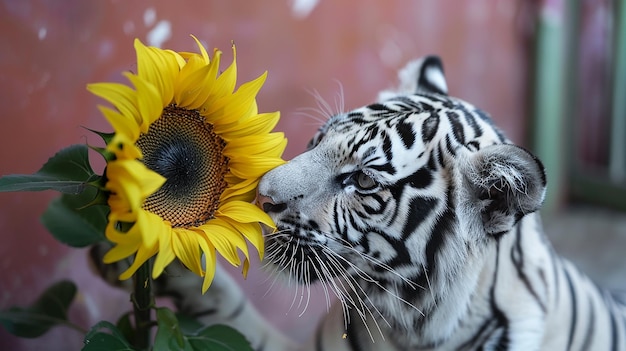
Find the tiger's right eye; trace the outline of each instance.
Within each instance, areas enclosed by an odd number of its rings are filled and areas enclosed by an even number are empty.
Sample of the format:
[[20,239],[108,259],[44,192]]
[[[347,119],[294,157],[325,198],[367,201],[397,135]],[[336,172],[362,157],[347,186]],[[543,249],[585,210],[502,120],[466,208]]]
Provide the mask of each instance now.
[[365,173],[361,171],[356,174],[356,183],[359,188],[363,190],[370,190],[376,187],[377,183],[372,177]]

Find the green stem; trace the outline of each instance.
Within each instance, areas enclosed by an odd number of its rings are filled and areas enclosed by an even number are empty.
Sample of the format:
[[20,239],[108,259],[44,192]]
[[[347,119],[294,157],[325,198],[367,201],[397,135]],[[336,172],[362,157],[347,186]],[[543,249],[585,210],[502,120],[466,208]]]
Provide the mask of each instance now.
[[136,348],[140,350],[147,350],[150,345],[150,331],[152,323],[151,316],[151,311],[153,304],[153,297],[151,289],[151,285],[152,281],[150,271],[150,260],[146,260],[136,272],[133,278],[134,290],[132,297],[133,305],[133,309],[136,331],[133,343]]

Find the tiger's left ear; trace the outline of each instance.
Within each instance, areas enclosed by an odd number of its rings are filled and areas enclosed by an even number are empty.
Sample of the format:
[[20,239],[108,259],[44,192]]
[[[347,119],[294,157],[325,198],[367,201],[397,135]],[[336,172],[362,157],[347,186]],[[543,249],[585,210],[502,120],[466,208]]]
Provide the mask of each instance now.
[[417,85],[415,92],[419,92],[421,91],[446,95],[448,94],[447,84],[445,78],[442,60],[437,56],[432,55],[421,58],[414,63],[417,67],[414,68],[415,72],[413,77],[416,77]]
[[438,56],[430,55],[412,61],[406,64],[403,68],[398,71],[399,84],[397,88],[390,90],[384,90],[379,93],[378,100],[383,101],[398,95],[407,94],[413,94],[419,92],[433,93],[447,95],[448,91],[447,84],[445,78],[442,61]]
[[499,235],[510,231],[522,217],[539,209],[544,200],[546,187],[546,178],[543,165],[536,157],[526,150],[518,146],[507,144],[500,144],[485,147],[477,152],[466,152],[460,168],[465,195],[463,200],[474,214],[479,214],[486,233],[492,235]]

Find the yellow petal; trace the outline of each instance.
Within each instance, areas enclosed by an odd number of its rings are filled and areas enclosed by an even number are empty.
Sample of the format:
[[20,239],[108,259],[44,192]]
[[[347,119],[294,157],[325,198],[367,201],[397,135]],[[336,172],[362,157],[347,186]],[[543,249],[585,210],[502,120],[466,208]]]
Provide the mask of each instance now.
[[87,89],[94,94],[108,101],[121,113],[126,116],[134,118],[138,125],[142,123],[141,117],[137,105],[137,93],[131,88],[125,85],[118,83],[95,83],[87,85]]
[[173,51],[168,49],[169,50],[164,50],[168,53],[173,57],[176,62],[178,66],[178,70],[182,69],[186,63],[185,59],[181,56],[181,53]]
[[243,136],[228,142],[223,152],[232,159],[234,155],[244,154],[245,155],[258,155],[278,157],[284,150],[286,146],[286,140],[283,133],[268,133],[270,134],[247,136]]
[[140,242],[137,240],[134,242],[118,242],[110,239],[117,235],[122,236],[125,234],[119,234],[113,229],[104,231],[107,233],[107,238],[117,244],[113,247],[104,255],[103,260],[104,263],[112,263],[126,258],[135,253],[140,246]]
[[185,266],[193,272],[199,275],[203,275],[201,261],[199,241],[198,234],[192,231],[182,228],[172,228],[172,247],[175,254]]
[[137,103],[139,112],[142,120],[140,126],[141,133],[147,133],[149,126],[161,116],[164,107],[160,93],[155,86],[137,76],[127,72],[124,75],[132,82],[136,89],[138,97],[139,97]]
[[263,233],[261,227],[258,223],[244,223],[238,222],[224,216],[223,220],[231,225],[247,239],[257,250],[261,259],[263,258],[264,254],[264,242]]
[[139,130],[138,125],[135,120],[132,116],[128,116],[117,112],[109,108],[102,106],[98,106],[99,109],[104,116],[113,128],[116,134],[123,134],[130,140],[137,140],[139,136]]
[[119,280],[125,280],[131,278],[135,273],[138,268],[149,259],[156,254],[158,248],[157,244],[152,247],[148,248],[141,246],[138,250],[133,262],[131,266],[119,276]]
[[[108,240],[116,244],[121,244],[124,246],[133,246],[141,244],[141,237],[136,235],[129,234],[125,232],[121,232],[118,227],[120,224],[119,219],[115,214],[111,213],[109,216],[109,222],[105,230],[105,234]],[[117,260],[124,258],[130,255],[130,252],[124,256],[116,256]],[[115,251],[120,251],[123,249],[119,248]],[[124,222],[127,223],[132,224],[132,222]]]
[[279,120],[280,116],[280,112],[273,112],[275,113],[258,114],[243,118],[242,118],[235,123],[227,124],[216,124],[214,127],[214,131],[221,137],[228,142],[230,140],[239,138],[245,136],[260,135],[268,133],[273,130]]
[[216,85],[218,87],[218,91],[227,94],[231,94],[234,90],[236,84],[237,76],[236,53],[236,48],[234,44],[232,46],[233,60],[227,69],[217,78]]
[[240,181],[234,184],[229,185],[224,191],[220,197],[220,203],[224,203],[229,200],[236,197],[241,201],[250,202],[254,199],[257,186],[259,182],[259,179],[251,179]]
[[135,223],[128,232],[131,233],[138,232],[142,239],[142,245],[145,247],[152,247],[158,244],[159,239],[163,228],[163,219],[154,213],[143,210],[138,211],[137,219]]
[[[224,97],[229,98],[235,88],[237,75],[236,60],[236,51],[233,45],[233,60],[230,66],[223,72],[217,78],[211,90],[211,96],[203,105],[200,109],[205,116],[216,111],[216,109],[220,109],[224,106],[214,107],[213,104]],[[219,62],[219,55],[216,55],[211,64],[216,66]]]
[[274,224],[270,216],[255,205],[241,201],[230,201],[221,205],[216,213],[216,216],[227,217],[237,222],[244,223],[251,223],[260,222],[274,228]]
[[215,249],[210,243],[205,240],[200,240],[199,243],[205,258],[205,270],[204,279],[202,287],[202,293],[204,294],[212,283],[215,274],[216,262],[216,256]]
[[108,181],[105,187],[128,201],[130,209],[133,211],[137,210],[143,203],[146,198],[157,190],[164,184],[166,179],[157,173],[152,171],[139,161],[135,160],[116,160],[107,164],[106,173]]
[[245,280],[246,278],[247,280],[247,276],[250,265],[249,259],[247,258],[245,258],[242,268],[242,274]]
[[215,124],[226,123],[224,124],[232,123],[238,120],[249,116],[256,112],[256,95],[264,83],[267,75],[267,71],[255,80],[242,84],[236,92],[231,95],[225,96],[215,101],[209,101],[200,108],[204,111],[208,121]]
[[285,161],[277,157],[252,156],[244,155],[238,155],[237,158],[234,158],[229,161],[230,170],[234,175],[243,179],[255,178],[259,178],[270,170],[285,163]]
[[198,109],[207,99],[214,84],[216,71],[214,65],[203,65],[202,59],[198,56],[192,56],[180,73],[177,85],[175,100],[178,106],[193,110]]
[[106,147],[106,150],[114,154],[117,160],[133,160],[140,159],[142,156],[141,150],[134,144],[135,140],[130,138],[126,134],[122,133],[116,133]]
[[133,246],[131,245],[118,244],[113,247],[104,255],[103,260],[104,263],[107,264],[113,263],[124,259],[135,253],[139,247],[139,244]]
[[220,254],[234,266],[239,266],[241,263],[238,253],[238,249],[242,251],[247,258],[248,252],[246,243],[242,235],[231,226],[219,219],[213,219],[206,224],[197,228],[196,231],[212,244]]
[[[108,219],[109,217],[109,224],[118,222],[131,224],[129,223],[134,223],[137,217],[137,212],[132,212],[128,211],[128,206],[126,206],[126,211],[116,211],[112,209],[109,214]],[[111,194],[111,196],[115,196],[117,195]],[[119,243],[119,240],[114,241]]]
[[172,231],[171,226],[163,222],[162,222],[160,230],[158,235],[159,237],[159,248],[158,253],[154,262],[152,276],[154,280],[161,275],[163,271],[176,257],[172,247]]
[[136,38],[134,44],[137,56],[138,76],[157,88],[160,93],[162,106],[166,106],[172,101],[174,90],[174,80],[179,70],[176,58],[167,51],[152,47],[146,47]]
[[204,47],[197,38],[193,35],[190,36],[193,38],[197,45],[201,53],[203,59],[206,64],[209,64],[210,62],[208,55]]

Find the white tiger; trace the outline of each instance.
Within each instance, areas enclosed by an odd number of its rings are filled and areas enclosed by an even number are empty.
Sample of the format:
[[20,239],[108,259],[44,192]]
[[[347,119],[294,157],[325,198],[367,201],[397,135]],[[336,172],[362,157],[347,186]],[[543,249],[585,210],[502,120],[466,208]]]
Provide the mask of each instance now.
[[626,303],[596,286],[567,261],[556,255],[543,233],[538,211],[544,198],[546,182],[543,166],[535,156],[510,142],[484,112],[459,99],[449,97],[440,59],[428,56],[408,65],[400,74],[400,92],[384,91],[376,103],[331,117],[314,136],[307,151],[266,174],[259,185],[259,204],[276,222],[279,230],[266,236],[266,261],[280,272],[304,284],[320,281],[326,294],[338,297],[309,342],[298,346],[267,323],[227,274],[220,271],[205,297],[199,294],[202,279],[175,267],[158,282],[161,294],[173,296],[177,307],[210,323],[227,323],[243,331],[256,350],[300,350],[626,350]]

